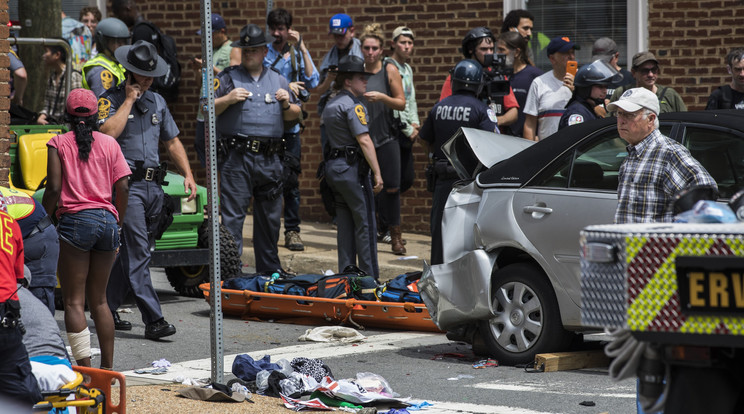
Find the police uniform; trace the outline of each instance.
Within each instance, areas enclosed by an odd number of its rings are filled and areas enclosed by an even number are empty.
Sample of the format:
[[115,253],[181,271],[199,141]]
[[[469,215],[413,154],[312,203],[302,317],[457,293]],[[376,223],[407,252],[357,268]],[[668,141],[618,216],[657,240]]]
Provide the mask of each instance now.
[[569,126],[578,124],[598,118],[585,99],[578,98],[569,103],[559,122],[558,130]]
[[264,68],[256,81],[241,64],[224,69],[217,77],[215,97],[220,98],[236,88],[243,88],[251,94],[245,101],[232,104],[218,116],[217,129],[224,157],[219,161],[220,178],[220,195],[222,222],[235,238],[241,255],[243,250],[243,226],[248,206],[253,198],[253,242],[257,272],[271,272],[281,269],[277,244],[281,222],[283,185],[282,180],[283,165],[281,160],[282,140],[284,129],[282,103],[276,100],[275,94],[279,88],[289,90],[287,79],[272,70]]
[[[150,258],[150,250],[154,243],[153,228],[158,224],[155,219],[160,214],[164,195],[161,184],[166,172],[160,168],[158,145],[160,141],[167,141],[178,136],[179,131],[167,107],[163,97],[147,89],[132,107],[126,127],[117,139],[123,154],[132,172],[126,217],[122,224],[120,251],[113,266],[107,289],[107,298],[110,309],[114,311],[122,304],[129,289],[133,290],[144,324],[150,324],[163,318],[158,298],[151,281],[149,268]],[[126,96],[125,82],[104,93],[99,100],[99,125],[103,123],[116,113],[117,109],[124,103]]]
[[95,93],[96,97],[100,97],[104,92],[112,87],[122,84],[125,80],[125,75],[126,71],[122,65],[112,60],[102,53],[100,53],[84,64],[82,70],[82,82],[83,88],[90,89]]
[[59,241],[57,232],[49,216],[41,204],[30,196],[17,190],[5,187],[0,187],[0,192],[5,199],[8,212],[19,224],[24,242],[24,261],[32,276],[29,289],[40,301],[44,303],[54,316],[55,311],[54,302],[54,290],[57,284],[56,272],[59,253]]
[[494,132],[498,132],[496,113],[472,94],[463,94],[457,93],[437,103],[430,112],[419,133],[420,138],[429,143],[433,151],[435,179],[435,187],[433,196],[431,216],[431,231],[432,239],[431,264],[443,264],[443,257],[441,225],[444,208],[453,185],[457,181],[458,177],[454,169],[447,160],[441,148],[444,143],[455,134],[460,127],[469,127]]
[[336,210],[338,261],[339,270],[358,262],[358,267],[369,274],[379,278],[379,270],[377,258],[376,227],[373,188],[368,166],[356,137],[361,134],[369,132],[367,111],[363,104],[348,91],[343,90],[327,104],[322,114],[323,122],[325,126],[330,154],[325,166],[325,177],[334,194]]

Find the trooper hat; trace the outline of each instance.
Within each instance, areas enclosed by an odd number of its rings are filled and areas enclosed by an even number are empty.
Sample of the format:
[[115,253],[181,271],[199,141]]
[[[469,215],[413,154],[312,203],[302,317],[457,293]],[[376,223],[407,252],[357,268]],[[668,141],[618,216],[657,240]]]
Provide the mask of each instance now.
[[88,117],[97,113],[98,111],[97,99],[95,95],[91,90],[81,88],[77,88],[70,91],[66,101],[66,110],[68,114],[77,117]]
[[160,58],[154,45],[144,40],[139,40],[130,46],[122,46],[116,49],[115,54],[117,60],[126,70],[139,75],[150,77],[159,77],[168,73],[168,67],[164,60]]
[[368,76],[372,76],[374,74],[365,71],[364,64],[364,59],[357,56],[351,55],[347,55],[339,60],[338,67],[338,73],[360,73]]
[[610,111],[615,111],[619,108],[627,112],[635,112],[644,108],[652,111],[658,116],[660,109],[659,99],[654,93],[643,87],[629,89],[624,92],[618,100],[609,104],[606,108]]
[[260,27],[254,24],[247,24],[241,28],[239,40],[233,41],[231,44],[232,47],[245,48],[251,48],[263,46],[273,42],[274,38],[264,33],[264,32]]

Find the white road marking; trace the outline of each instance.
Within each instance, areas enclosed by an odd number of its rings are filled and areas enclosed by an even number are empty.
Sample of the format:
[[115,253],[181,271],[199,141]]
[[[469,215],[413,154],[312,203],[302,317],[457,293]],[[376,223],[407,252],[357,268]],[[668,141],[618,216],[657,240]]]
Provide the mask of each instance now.
[[[542,394],[565,394],[566,391],[546,389],[543,385],[542,387],[523,385],[518,385],[489,382],[491,383],[482,383],[466,386],[473,388],[495,390],[519,392],[538,392]],[[581,392],[573,391],[572,389],[571,394],[578,396],[612,398],[619,398],[636,399],[636,393],[601,393]],[[620,387],[626,389],[628,387]]]
[[[254,359],[259,359],[266,355],[270,355],[273,362],[283,359],[291,360],[296,357],[323,359],[354,354],[378,352],[396,350],[414,344],[423,346],[450,343],[444,334],[415,332],[397,332],[370,336],[362,342],[355,344],[303,343],[296,345],[244,352],[239,354],[248,354]],[[121,372],[128,378],[135,378],[158,381],[173,381],[177,378],[183,379],[190,378],[196,379],[207,378],[211,376],[211,358],[173,363],[167,373],[155,376],[148,374],[137,374],[132,371]],[[238,354],[224,356],[224,364],[225,374],[231,374],[233,361]]]
[[421,414],[449,414],[453,413],[464,414],[554,414],[554,413],[543,411],[537,411],[516,407],[478,404],[455,402],[427,401],[434,405],[431,407],[426,407],[421,410]]

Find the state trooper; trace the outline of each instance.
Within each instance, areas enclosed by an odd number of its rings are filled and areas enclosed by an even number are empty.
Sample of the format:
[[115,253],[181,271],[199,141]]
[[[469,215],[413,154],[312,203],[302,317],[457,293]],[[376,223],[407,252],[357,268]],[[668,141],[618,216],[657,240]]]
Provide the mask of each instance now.
[[443,264],[443,246],[441,230],[441,223],[445,205],[453,185],[458,179],[457,174],[442,151],[442,145],[457,132],[460,127],[469,127],[499,133],[496,113],[486,104],[477,98],[483,86],[483,69],[477,60],[467,59],[459,62],[452,71],[451,80],[453,94],[437,103],[431,110],[419,133],[423,146],[432,158],[432,164],[434,185],[431,215],[431,264]]
[[94,41],[99,52],[94,58],[87,61],[82,67],[82,86],[93,91],[97,98],[101,96],[106,90],[125,81],[125,69],[117,60],[115,52],[119,47],[128,45],[130,36],[129,29],[122,21],[116,18],[107,18],[100,21],[97,26]]
[[590,64],[581,67],[576,74],[574,80],[574,89],[572,97],[567,104],[564,112],[559,121],[559,130],[568,126],[579,124],[587,121],[604,117],[606,113],[604,104],[607,91],[609,85],[622,80],[622,74],[608,63],[602,60],[596,60]]
[[[383,183],[374,145],[369,134],[368,117],[366,109],[358,98],[366,92],[367,78],[373,74],[365,72],[364,59],[349,54],[339,60],[337,76],[333,87],[338,91],[337,95],[329,101],[322,113],[330,150],[325,167],[325,177],[334,195],[337,227],[338,263],[339,272],[349,265],[355,265],[368,274],[378,278],[379,272],[377,257],[377,248],[374,194],[382,191]],[[370,178],[371,169],[374,187]]]
[[122,224],[120,252],[113,266],[107,289],[107,301],[114,315],[115,327],[119,330],[131,330],[131,322],[121,320],[116,312],[131,288],[145,324],[145,338],[153,340],[175,334],[176,328],[165,321],[156,292],[153,287],[148,266],[154,241],[153,232],[162,208],[164,195],[161,185],[166,175],[166,167],[160,164],[158,144],[163,143],[171,158],[184,176],[184,190],[190,201],[196,197],[196,187],[185,150],[178,137],[179,131],[167,107],[163,97],[149,89],[154,78],[163,75],[168,69],[163,59],[158,56],[155,46],[145,41],[137,41],[134,45],[117,48],[116,57],[128,71],[126,82],[105,92],[98,100],[100,131],[116,138],[132,171],[126,218]]
[[283,189],[282,180],[283,166],[281,156],[283,148],[284,121],[297,120],[301,110],[290,95],[288,81],[277,72],[263,66],[263,61],[267,53],[266,45],[273,41],[256,24],[248,24],[241,29],[239,39],[231,45],[241,49],[241,64],[225,68],[217,77],[215,84],[215,113],[218,117],[217,128],[221,156],[218,165],[220,172],[220,195],[222,222],[234,237],[241,255],[243,250],[243,240],[242,231],[247,209],[253,197],[253,242],[257,273],[282,271],[278,253],[277,241],[279,236]]

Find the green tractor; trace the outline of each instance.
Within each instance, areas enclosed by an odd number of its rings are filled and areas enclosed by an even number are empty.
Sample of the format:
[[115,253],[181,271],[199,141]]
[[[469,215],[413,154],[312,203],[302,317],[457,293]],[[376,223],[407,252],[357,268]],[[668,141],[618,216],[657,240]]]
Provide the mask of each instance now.
[[[170,283],[179,294],[186,296],[201,297],[202,293],[198,286],[209,281],[209,266],[208,223],[206,214],[207,192],[205,187],[197,186],[197,197],[191,201],[187,201],[187,196],[184,192],[183,177],[170,171],[162,187],[166,195],[165,200],[173,210],[173,221],[156,241],[150,265],[152,267],[163,267]],[[11,161],[9,187],[28,193],[41,202],[46,178],[47,141],[55,135],[68,131],[65,126],[55,125],[10,125],[11,142],[9,152]],[[222,279],[241,276],[241,264],[237,246],[232,236],[224,226],[220,226],[219,247]]]

